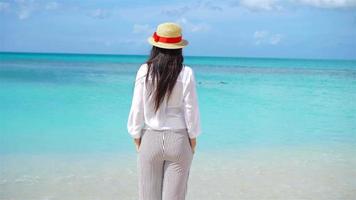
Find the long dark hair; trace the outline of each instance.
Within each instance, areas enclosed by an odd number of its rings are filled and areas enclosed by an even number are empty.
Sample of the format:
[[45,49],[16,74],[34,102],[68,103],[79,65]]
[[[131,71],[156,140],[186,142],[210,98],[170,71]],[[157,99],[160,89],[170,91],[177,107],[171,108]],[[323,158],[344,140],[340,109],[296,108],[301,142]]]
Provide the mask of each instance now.
[[153,86],[149,92],[149,95],[154,95],[154,103],[155,101],[154,107],[156,113],[160,105],[163,101],[167,94],[167,102],[169,98],[175,85],[177,79],[180,73],[183,68],[183,63],[184,59],[182,53],[182,49],[168,49],[160,48],[152,45],[150,56],[147,62],[148,68],[145,81],[146,81],[146,86],[149,81],[148,77],[151,75],[152,79],[152,84]]

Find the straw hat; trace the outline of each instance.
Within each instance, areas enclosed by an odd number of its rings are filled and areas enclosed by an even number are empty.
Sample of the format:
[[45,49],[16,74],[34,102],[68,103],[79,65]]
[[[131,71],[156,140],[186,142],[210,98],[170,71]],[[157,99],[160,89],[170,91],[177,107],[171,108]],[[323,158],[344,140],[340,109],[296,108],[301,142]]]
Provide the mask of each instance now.
[[154,46],[167,49],[177,49],[182,48],[188,45],[188,41],[183,39],[182,38],[182,31],[181,27],[177,24],[173,23],[162,23],[157,26],[157,29],[152,36],[148,38],[148,42]]

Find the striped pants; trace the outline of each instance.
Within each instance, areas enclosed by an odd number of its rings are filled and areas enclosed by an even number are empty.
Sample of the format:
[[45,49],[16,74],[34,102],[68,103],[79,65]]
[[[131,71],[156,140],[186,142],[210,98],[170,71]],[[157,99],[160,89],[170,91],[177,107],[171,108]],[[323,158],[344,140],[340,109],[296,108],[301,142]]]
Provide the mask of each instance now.
[[187,129],[163,130],[143,129],[140,146],[138,150],[137,163],[139,186],[138,184],[139,196],[139,200],[184,200],[186,196],[190,168],[194,154],[190,144]]

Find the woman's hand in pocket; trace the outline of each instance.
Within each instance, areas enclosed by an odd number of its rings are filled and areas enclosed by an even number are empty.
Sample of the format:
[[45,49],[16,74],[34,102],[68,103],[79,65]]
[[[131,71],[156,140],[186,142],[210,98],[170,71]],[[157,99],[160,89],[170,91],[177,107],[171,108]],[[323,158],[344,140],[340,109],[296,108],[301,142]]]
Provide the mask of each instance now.
[[136,148],[136,152],[139,152],[139,150],[141,143],[141,138],[135,138],[134,141]]

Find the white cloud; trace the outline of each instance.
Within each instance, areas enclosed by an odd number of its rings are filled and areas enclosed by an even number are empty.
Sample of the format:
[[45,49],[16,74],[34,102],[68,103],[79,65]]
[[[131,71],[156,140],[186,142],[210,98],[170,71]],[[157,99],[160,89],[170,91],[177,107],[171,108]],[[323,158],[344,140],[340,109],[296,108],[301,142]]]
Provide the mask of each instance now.
[[133,30],[132,32],[136,34],[142,33],[147,34],[152,34],[154,29],[152,27],[151,28],[149,24],[135,24],[134,23]]
[[106,18],[110,16],[110,12],[107,10],[102,9],[98,8],[98,9],[93,10],[88,14],[92,17],[98,19],[102,19]]
[[306,5],[322,8],[340,8],[355,7],[356,5],[356,0],[298,0],[299,3]]
[[280,3],[276,0],[240,0],[239,5],[243,7],[245,7],[251,10],[257,11],[262,10],[266,11],[275,10],[281,10],[283,7],[277,3]]
[[18,17],[21,21],[22,20],[26,19],[30,17],[31,11],[29,10],[20,10],[18,13]]
[[263,39],[264,38],[269,34],[268,31],[263,30],[261,31],[255,31],[254,36],[255,39]]
[[303,5],[320,8],[341,8],[356,7],[356,0],[289,0],[285,1],[279,0],[241,0],[237,3],[233,3],[233,5],[238,5],[242,7],[248,8],[249,10],[258,11],[267,11],[282,10],[289,5]]
[[269,43],[273,45],[278,45],[276,44],[280,43],[281,39],[282,39],[282,35],[280,34],[275,34],[271,36],[270,35],[269,42]]
[[210,26],[208,24],[204,23],[193,23],[186,19],[187,18],[182,17],[175,22],[179,24],[186,30],[192,32],[201,32],[210,30]]
[[183,6],[181,7],[169,8],[165,8],[161,11],[162,13],[163,14],[171,16],[173,15],[176,16],[180,16],[186,13],[191,10],[191,7],[187,6]]
[[59,4],[56,2],[50,2],[46,4],[45,7],[46,10],[54,10],[58,8]]
[[283,37],[283,35],[282,34],[278,34],[270,33],[269,31],[263,30],[259,30],[261,31],[255,31],[253,35],[255,45],[266,44],[276,45],[280,43]]
[[15,3],[16,1],[17,8],[16,12],[19,19],[22,20],[29,18],[33,12],[36,8],[35,2],[32,0],[16,0]]
[[6,2],[0,2],[0,12],[3,11],[8,10],[10,6],[10,4]]
[[22,20],[27,19],[32,16],[33,13],[48,10],[53,10],[57,9],[59,5],[57,2],[53,1],[47,3],[43,3],[39,1],[31,0],[14,0],[9,3],[5,2],[0,2],[0,11],[3,11],[8,10],[13,14],[18,17],[18,19]]
[[202,2],[201,5],[202,7],[210,10],[219,11],[223,11],[223,7],[222,9],[221,4],[215,4],[210,1],[205,1],[207,2]]
[[212,3],[212,1],[201,0],[199,1],[193,1],[188,4],[183,5],[179,5],[164,7],[163,8],[161,11],[161,13],[169,16],[176,16],[180,17],[185,15],[188,13],[190,13],[200,11],[222,11],[224,7],[220,6],[224,4],[220,2],[218,4]]

